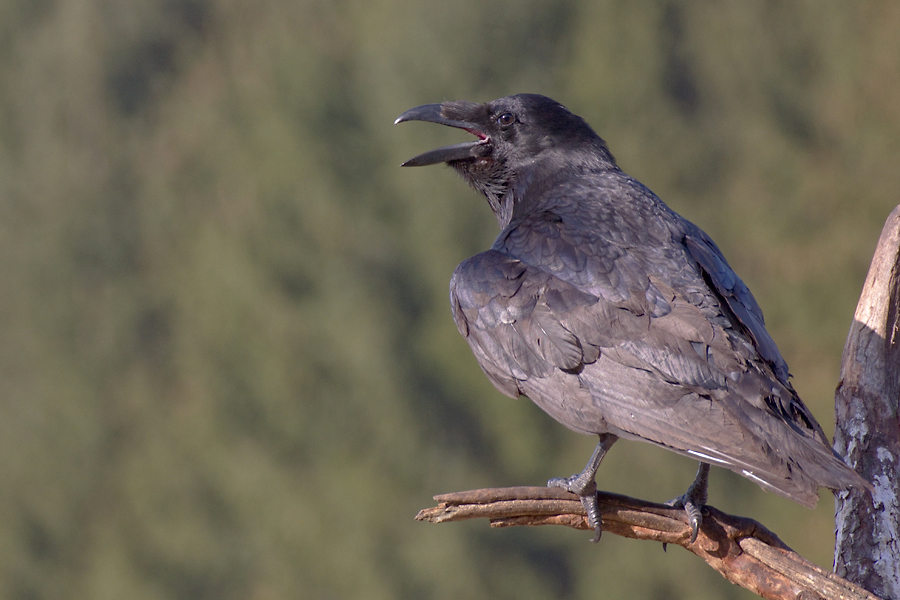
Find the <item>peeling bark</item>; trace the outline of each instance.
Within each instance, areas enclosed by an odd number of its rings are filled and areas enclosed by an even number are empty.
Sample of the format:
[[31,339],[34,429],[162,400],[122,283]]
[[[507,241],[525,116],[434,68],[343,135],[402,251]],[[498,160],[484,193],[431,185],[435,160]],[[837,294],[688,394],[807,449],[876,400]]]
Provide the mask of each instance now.
[[887,220],[878,243],[845,346],[840,380],[835,397],[836,430],[834,448],[861,475],[873,484],[874,491],[871,497],[863,491],[842,492],[836,496],[836,524],[835,573],[886,599],[900,600],[900,421],[897,416],[900,403],[900,205]]

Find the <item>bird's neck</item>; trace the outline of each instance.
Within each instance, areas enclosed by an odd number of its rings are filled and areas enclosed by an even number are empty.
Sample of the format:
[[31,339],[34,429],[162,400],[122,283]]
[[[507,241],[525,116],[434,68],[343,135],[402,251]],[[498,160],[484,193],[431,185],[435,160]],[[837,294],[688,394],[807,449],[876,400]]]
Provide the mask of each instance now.
[[487,197],[502,231],[514,220],[522,218],[533,212],[550,210],[562,198],[552,191],[564,182],[569,182],[577,178],[611,170],[618,170],[614,162],[569,163],[561,166],[556,161],[550,162],[536,161],[517,170],[504,187],[506,192],[502,197],[496,198]]
[[512,220],[539,208],[546,203],[549,190],[562,181],[589,174],[619,169],[601,138],[597,138],[596,143],[582,152],[559,153],[551,150],[529,162],[512,167],[500,161],[485,161],[481,163],[451,163],[470,184],[485,196],[502,230],[508,226]]

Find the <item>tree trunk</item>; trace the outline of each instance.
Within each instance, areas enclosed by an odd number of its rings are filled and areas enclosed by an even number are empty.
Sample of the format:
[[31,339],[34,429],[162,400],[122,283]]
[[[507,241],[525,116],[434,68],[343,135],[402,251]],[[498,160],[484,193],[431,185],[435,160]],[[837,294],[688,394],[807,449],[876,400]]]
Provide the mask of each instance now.
[[900,600],[900,421],[897,416],[900,403],[900,205],[887,219],[869,270],[844,350],[840,381],[835,398],[836,424],[834,448],[862,476],[874,485],[872,498],[864,491],[842,492],[836,496],[836,522],[835,573],[886,600]]

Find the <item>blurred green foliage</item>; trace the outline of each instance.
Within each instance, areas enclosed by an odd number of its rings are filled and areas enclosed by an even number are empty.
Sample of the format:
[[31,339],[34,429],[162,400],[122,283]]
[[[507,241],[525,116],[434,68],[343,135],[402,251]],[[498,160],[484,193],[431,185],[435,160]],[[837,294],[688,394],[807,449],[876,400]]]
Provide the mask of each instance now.
[[[424,2],[380,0],[21,0],[0,5],[0,516],[0,596],[13,599],[536,598],[749,598],[685,552],[607,536],[595,547],[586,533],[564,530],[490,531],[483,522],[429,527],[411,519],[437,492],[532,483],[579,471],[595,442],[564,430],[529,403],[501,397],[482,375],[448,315],[447,284],[455,264],[492,243],[496,225],[485,204],[447,169],[400,170],[401,160],[459,137],[438,127],[390,124],[399,113],[418,104],[458,98],[482,101],[525,90],[551,95],[585,117],[609,143],[623,168],[712,235],[755,293],[795,376],[796,387],[829,431],[841,350],[875,241],[900,187],[900,9],[895,2],[744,3],[551,0]],[[710,501],[724,510],[759,518],[812,561],[830,565],[833,506],[826,492],[818,510],[808,511],[717,469]],[[693,463],[642,444],[622,443],[600,469],[600,488],[662,501],[681,493],[694,474]]]

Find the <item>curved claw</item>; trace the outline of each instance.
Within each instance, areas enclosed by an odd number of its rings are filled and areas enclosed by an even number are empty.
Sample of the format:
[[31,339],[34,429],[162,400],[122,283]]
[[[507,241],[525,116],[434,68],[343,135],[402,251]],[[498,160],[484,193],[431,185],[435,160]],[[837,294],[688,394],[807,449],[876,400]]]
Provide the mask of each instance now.
[[688,516],[692,532],[690,539],[690,543],[695,543],[703,520],[702,513],[702,506],[697,505],[689,501],[685,503],[684,508]]
[[686,494],[668,502],[666,504],[675,508],[683,508],[687,514],[689,524],[691,528],[691,532],[690,543],[694,543],[698,536],[703,520],[702,514],[703,504],[696,503],[690,499],[687,493]]

